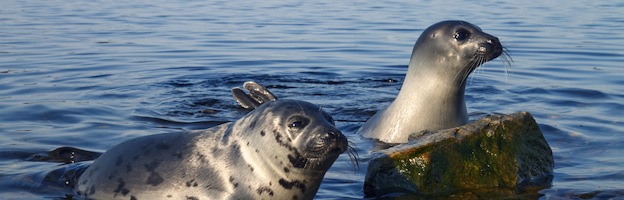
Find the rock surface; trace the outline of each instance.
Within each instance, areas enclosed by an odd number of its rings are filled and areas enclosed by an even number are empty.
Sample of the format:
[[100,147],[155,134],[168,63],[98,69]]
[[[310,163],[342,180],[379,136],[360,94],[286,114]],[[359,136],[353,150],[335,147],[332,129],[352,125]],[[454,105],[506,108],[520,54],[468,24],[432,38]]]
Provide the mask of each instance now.
[[550,186],[554,164],[551,149],[534,119],[527,111],[508,115],[496,115],[488,116],[463,126],[439,131],[433,133],[424,131],[414,134],[410,142],[376,152],[370,162],[364,185],[364,192],[367,197],[378,197],[395,193],[442,196],[453,195],[479,197],[479,193],[486,194],[492,194],[511,195],[537,187],[546,187]]

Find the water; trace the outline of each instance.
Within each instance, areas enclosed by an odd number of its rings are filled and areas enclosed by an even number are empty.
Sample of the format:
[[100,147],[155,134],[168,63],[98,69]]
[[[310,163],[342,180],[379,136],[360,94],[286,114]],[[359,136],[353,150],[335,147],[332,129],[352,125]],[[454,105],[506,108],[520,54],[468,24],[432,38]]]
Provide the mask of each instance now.
[[337,125],[355,143],[362,163],[357,171],[343,154],[328,173],[317,195],[318,199],[363,199],[362,186],[371,142],[352,134],[368,118],[391,102],[400,88],[413,44],[423,29],[436,22],[449,19],[462,19],[478,25],[486,32],[499,37],[515,61],[507,74],[500,59],[491,61],[472,74],[467,87],[467,105],[472,119],[488,114],[528,111],[534,115],[554,152],[555,167],[552,187],[538,191],[542,198],[624,198],[623,116],[624,106],[624,34],[624,4],[618,1],[519,2],[477,1],[432,2],[426,1],[268,1],[257,2],[237,1],[58,1],[10,1],[3,1],[0,11],[0,195],[8,199],[40,199],[63,198],[69,190],[51,180],[39,180],[54,170],[81,167],[54,162],[33,161],[30,157],[63,146],[69,146],[102,153],[118,143],[134,137],[158,133],[206,128],[241,117],[247,112],[239,108],[229,94],[229,89],[250,80],[266,85],[279,97],[304,100],[320,105],[338,120]]

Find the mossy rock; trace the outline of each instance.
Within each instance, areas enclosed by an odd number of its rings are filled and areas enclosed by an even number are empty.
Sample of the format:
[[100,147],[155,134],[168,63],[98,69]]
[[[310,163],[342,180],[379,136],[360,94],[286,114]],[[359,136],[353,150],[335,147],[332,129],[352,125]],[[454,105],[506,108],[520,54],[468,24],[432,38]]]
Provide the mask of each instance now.
[[470,196],[478,197],[482,194],[498,194],[504,196],[517,194],[518,191],[529,190],[536,187],[546,187],[550,185],[554,165],[551,149],[534,119],[527,111],[508,115],[494,115],[485,117],[460,127],[433,132],[421,132],[412,135],[410,142],[376,152],[369,164],[364,186],[364,191],[367,197],[377,197],[395,193],[404,193],[432,196],[464,195],[468,192]]

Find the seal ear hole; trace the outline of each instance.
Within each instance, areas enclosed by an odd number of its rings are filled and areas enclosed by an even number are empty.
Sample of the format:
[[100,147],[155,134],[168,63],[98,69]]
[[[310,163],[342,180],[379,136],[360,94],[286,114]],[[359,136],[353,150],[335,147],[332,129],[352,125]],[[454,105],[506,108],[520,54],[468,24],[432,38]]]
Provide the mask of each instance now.
[[300,116],[293,116],[295,117],[291,117],[288,121],[288,127],[292,130],[298,130],[302,129],[309,124],[310,120],[308,118]]
[[453,36],[457,41],[463,41],[469,38],[470,36],[470,32],[468,30],[461,28],[463,29],[460,29],[456,30]]

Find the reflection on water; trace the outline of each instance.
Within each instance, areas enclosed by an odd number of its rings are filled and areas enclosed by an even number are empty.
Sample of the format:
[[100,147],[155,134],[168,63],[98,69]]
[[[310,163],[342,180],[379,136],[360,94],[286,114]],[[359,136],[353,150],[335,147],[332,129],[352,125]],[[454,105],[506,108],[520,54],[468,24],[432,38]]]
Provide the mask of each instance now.
[[624,164],[621,134],[624,130],[621,112],[624,108],[624,72],[621,68],[624,58],[621,11],[624,5],[616,1],[596,2],[571,1],[564,4],[553,2],[526,3],[482,1],[464,2],[375,1],[371,2],[289,1],[238,2],[234,1],[147,1],[117,2],[103,1],[69,2],[52,0],[43,2],[9,1],[0,8],[0,164],[0,191],[3,197],[25,199],[63,197],[65,189],[42,190],[39,184],[54,186],[49,182],[31,181],[61,167],[61,163],[35,162],[27,158],[67,145],[100,153],[128,138],[157,133],[204,128],[236,119],[245,114],[230,97],[229,89],[250,80],[266,85],[279,97],[304,100],[320,105],[337,119],[337,125],[356,146],[362,160],[359,169],[354,170],[347,156],[341,156],[326,176],[316,198],[363,198],[362,187],[371,142],[352,134],[365,120],[390,103],[400,88],[413,45],[422,30],[435,22],[448,19],[461,19],[471,22],[498,37],[509,50],[514,62],[506,77],[503,62],[496,60],[488,63],[472,75],[466,92],[468,109],[473,119],[491,113],[531,112],[536,118],[553,150],[555,158],[555,177],[551,188],[539,191],[544,197],[585,198],[623,197]]

